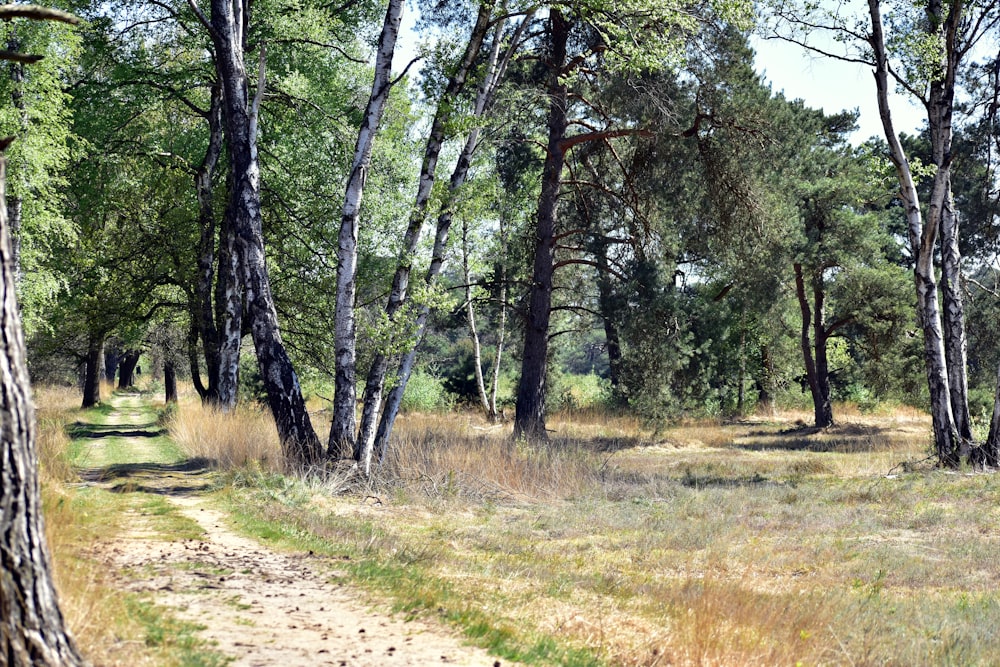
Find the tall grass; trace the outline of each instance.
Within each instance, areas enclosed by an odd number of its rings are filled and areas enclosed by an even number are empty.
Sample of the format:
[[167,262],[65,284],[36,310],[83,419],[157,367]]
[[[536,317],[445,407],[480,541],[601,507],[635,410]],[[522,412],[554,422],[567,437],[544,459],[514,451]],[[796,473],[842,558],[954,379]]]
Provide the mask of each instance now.
[[171,417],[169,427],[171,436],[189,457],[207,459],[218,469],[228,471],[242,470],[252,468],[272,472],[282,472],[284,468],[280,444],[275,426],[269,414],[257,407],[242,405],[227,414],[194,401],[182,404]]

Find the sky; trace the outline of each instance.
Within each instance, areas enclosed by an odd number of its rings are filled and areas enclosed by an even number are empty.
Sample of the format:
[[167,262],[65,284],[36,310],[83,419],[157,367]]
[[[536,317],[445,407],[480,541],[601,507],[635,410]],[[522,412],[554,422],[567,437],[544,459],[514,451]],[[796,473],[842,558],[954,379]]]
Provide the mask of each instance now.
[[[822,109],[829,114],[844,110],[859,109],[859,130],[852,137],[852,142],[859,143],[873,136],[884,137],[877,105],[875,82],[870,68],[854,63],[847,63],[811,53],[796,45],[776,39],[766,40],[754,38],[751,44],[757,53],[756,68],[771,84],[774,92],[784,92],[786,98],[804,100],[807,106]],[[924,110],[904,97],[894,94],[889,101],[896,131],[912,133],[921,127],[926,116]]]
[[[787,99],[802,99],[808,107],[819,108],[830,114],[846,110],[859,109],[859,128],[851,138],[854,143],[860,143],[873,136],[884,137],[877,107],[875,84],[870,68],[813,54],[796,45],[774,39],[766,40],[754,37],[750,43],[757,53],[756,68],[770,83],[774,92],[784,92]],[[414,2],[406,2],[399,41],[394,59],[394,70],[398,72],[409,62],[416,50],[416,39],[413,32],[418,15]],[[903,97],[895,95],[890,100],[894,123],[898,132],[913,133],[921,127],[926,116],[924,110]]]

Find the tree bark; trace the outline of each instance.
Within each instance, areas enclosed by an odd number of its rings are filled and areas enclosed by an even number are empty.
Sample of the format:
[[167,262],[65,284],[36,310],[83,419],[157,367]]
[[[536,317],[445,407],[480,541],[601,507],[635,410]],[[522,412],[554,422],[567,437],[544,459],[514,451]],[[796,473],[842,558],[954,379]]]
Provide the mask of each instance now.
[[[951,395],[947,370],[933,258],[939,225],[923,222],[919,199],[907,158],[895,131],[888,102],[888,62],[880,12],[879,0],[868,0],[872,30],[870,41],[876,61],[875,74],[879,110],[884,132],[900,186],[900,193],[904,206],[911,249],[915,260],[914,274],[918,305],[918,322],[923,332],[925,367],[930,395],[932,420],[936,452],[940,466],[956,466],[960,460],[960,439],[951,405]],[[931,206],[939,205],[944,193],[939,173],[935,177]]]
[[[0,315],[0,351],[0,434],[3,449],[0,470],[0,576],[0,663],[13,666],[73,666],[85,664],[66,628],[59,606],[51,571],[51,561],[46,543],[39,487],[35,418],[26,363],[26,355],[15,284],[16,265],[7,217],[4,182],[5,162],[0,152],[0,283],[3,291]],[[91,367],[93,377],[99,379],[100,347],[98,343]],[[0,146],[1,152],[9,144],[5,139]]]
[[208,392],[201,377],[201,373],[198,346],[199,336],[197,316],[193,314],[191,321],[187,339],[187,353],[189,368],[193,385],[200,398],[205,402]]
[[178,399],[176,379],[176,371],[174,361],[172,357],[168,356],[164,361],[163,369],[164,377],[165,399],[165,403],[176,403]]
[[85,371],[82,406],[84,409],[96,406],[100,403],[100,385],[102,373],[104,338],[103,334],[95,334],[91,333],[88,342],[88,350],[85,365]]
[[[205,155],[194,177],[199,212],[198,216],[200,235],[199,244],[198,273],[195,291],[196,306],[194,310],[197,333],[202,341],[208,385],[198,391],[204,403],[232,408],[235,401],[235,388],[237,372],[239,343],[237,338],[235,346],[236,354],[228,353],[226,357],[228,380],[223,379],[219,332],[216,323],[215,307],[213,300],[213,286],[215,279],[215,267],[216,221],[213,206],[213,178],[222,150],[224,136],[222,114],[222,84],[217,81],[212,86],[210,107],[206,118],[209,128],[209,141]],[[228,272],[220,272],[223,284],[234,277],[231,265]],[[226,402],[220,398],[220,385],[226,383]],[[231,250],[232,244],[231,237],[227,242]],[[233,349],[233,342],[229,341],[229,349]],[[224,286],[222,293],[227,291]]]
[[514,438],[547,439],[545,426],[546,370],[553,284],[555,245],[555,230],[558,217],[558,198],[561,186],[564,157],[563,141],[568,127],[567,109],[568,101],[567,87],[562,78],[567,52],[570,24],[559,9],[552,7],[549,13],[549,50],[547,63],[549,110],[547,151],[542,173],[542,180],[536,219],[533,269],[526,316],[521,371],[516,397]]
[[470,271],[469,267],[468,226],[463,219],[462,232],[462,253],[463,275],[465,287],[466,317],[473,349],[473,361],[477,392],[481,407],[486,417],[492,419],[489,398],[487,394],[482,364],[481,344],[477,328],[476,322]]
[[[420,238],[433,188],[438,161],[458,97],[479,54],[488,29],[493,6],[493,2],[482,2],[462,58],[457,69],[453,72],[438,104],[426,144],[414,205],[405,234],[385,311],[391,323],[406,302],[413,259]],[[355,458],[363,467],[365,474],[369,475],[377,424],[388,367],[388,355],[380,350],[376,354],[366,381],[360,429],[354,452]]]
[[[814,275],[811,280],[813,297],[813,307],[811,308],[807,297],[802,267],[801,263],[795,263],[794,267],[797,299],[799,303],[801,316],[800,345],[805,364],[807,378],[814,406],[814,425],[820,429],[833,425],[832,406],[830,396],[829,374],[827,356],[827,343],[828,337],[824,320],[824,307],[825,295],[820,277]],[[813,333],[810,341],[810,328]]]
[[356,439],[356,326],[354,310],[355,304],[357,263],[357,247],[360,209],[374,141],[391,87],[391,64],[402,16],[403,0],[390,0],[379,41],[373,84],[364,119],[358,134],[352,167],[346,189],[339,233],[337,283],[335,303],[335,386],[332,421],[328,447],[328,455],[335,458],[349,454],[367,471],[370,467],[371,445],[355,446],[361,441]]
[[[223,116],[229,156],[231,190],[225,215],[235,236],[234,256],[245,291],[246,310],[269,406],[276,424],[285,459],[293,465],[311,465],[322,460],[322,448],[311,423],[296,374],[282,342],[265,262],[260,203],[260,175],[256,142],[258,113],[264,86],[264,48],[262,44],[257,94],[251,103],[244,57],[245,47],[245,30],[249,23],[249,5],[243,6],[242,1],[212,0],[211,26],[224,101]],[[234,336],[238,330],[230,319],[223,337]],[[226,376],[231,371],[224,367],[221,375]]]
[[104,363],[104,380],[110,383],[114,383],[116,378],[119,364],[121,360],[121,351],[117,344],[110,344],[105,343],[103,355]]
[[141,355],[141,351],[135,350],[127,350],[122,356],[119,363],[118,382],[118,389],[126,389],[134,386],[134,380],[135,370]]

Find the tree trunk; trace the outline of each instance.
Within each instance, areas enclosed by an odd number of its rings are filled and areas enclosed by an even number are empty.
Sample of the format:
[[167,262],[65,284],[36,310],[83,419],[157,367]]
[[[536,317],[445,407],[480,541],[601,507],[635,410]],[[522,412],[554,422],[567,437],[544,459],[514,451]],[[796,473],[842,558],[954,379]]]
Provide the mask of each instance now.
[[[425,278],[425,285],[429,288],[434,286],[445,264],[454,209],[459,190],[465,183],[478,142],[480,128],[473,126],[459,155],[450,179],[447,198],[437,219],[434,242],[431,259]],[[424,335],[430,310],[428,306],[422,305],[414,324],[415,333],[411,347],[404,354],[397,371],[397,383],[388,396],[377,431],[374,448],[380,452],[380,460],[384,460],[393,428],[416,358],[416,348]],[[478,118],[482,116],[491,105],[498,85],[513,54],[519,46],[523,32],[533,15],[531,10],[524,18],[512,35],[506,52],[501,58],[500,53],[502,38],[503,19],[498,23],[485,73],[477,93],[473,115]]]
[[[46,543],[38,478],[38,454],[36,450],[36,424],[26,363],[26,355],[15,284],[16,267],[7,217],[4,182],[5,162],[0,152],[0,279],[3,291],[0,319],[3,335],[0,341],[0,432],[3,450],[0,471],[0,579],[0,663],[12,666],[72,666],[85,664],[69,634],[60,611],[51,572],[51,561]],[[99,381],[100,343],[90,346],[96,353],[88,356],[88,374]],[[0,146],[2,152],[10,142],[5,139]]]
[[163,367],[165,394],[165,403],[177,402],[178,398],[177,394],[176,373],[174,361],[172,357],[168,355],[165,359]]
[[515,411],[514,438],[546,439],[545,421],[546,371],[554,271],[555,231],[558,215],[557,211],[564,157],[563,141],[568,127],[567,110],[568,98],[566,85],[561,77],[566,59],[570,25],[559,9],[552,7],[550,11],[549,24],[548,83],[549,108],[547,152],[542,173],[541,189],[536,219],[533,269],[526,317],[520,380],[518,385]]
[[[459,95],[463,89],[469,73],[477,58],[489,26],[493,3],[482,2],[466,48],[458,67],[452,74],[438,104],[426,144],[414,205],[404,237],[385,312],[391,322],[407,300],[407,293],[413,261],[426,216],[427,208],[431,197],[438,160]],[[387,354],[379,350],[376,354],[366,381],[360,429],[354,452],[355,458],[362,466],[367,476],[369,472],[388,364]]]
[[[872,31],[870,41],[876,61],[875,75],[879,109],[885,135],[900,186],[900,193],[906,215],[909,241],[915,261],[914,274],[918,305],[918,322],[923,332],[925,368],[928,382],[935,446],[939,465],[954,466],[960,462],[960,439],[953,414],[937,294],[937,285],[933,262],[938,226],[931,223],[923,224],[919,199],[908,162],[893,125],[889,104],[888,63],[880,13],[879,0],[868,0]],[[944,191],[938,183],[940,172],[935,177],[935,193],[932,197],[931,206],[940,201]]]
[[[322,460],[322,449],[311,423],[298,380],[282,342],[265,262],[260,203],[260,176],[256,142],[258,113],[264,87],[264,48],[261,44],[258,91],[251,103],[244,59],[244,31],[249,22],[249,6],[224,0],[213,0],[211,22],[216,50],[217,65],[223,88],[225,130],[229,151],[231,189],[226,214],[236,239],[235,249],[236,265],[243,270],[237,275],[244,283],[247,314],[262,378],[285,458],[294,465],[310,465]],[[223,336],[235,335],[236,328],[225,330]],[[222,376],[230,372],[223,367]]]
[[984,454],[983,464],[995,467],[1000,466],[1000,368],[998,368],[995,396],[989,431],[986,441],[983,446]]
[[101,371],[103,358],[104,338],[103,334],[91,334],[88,341],[88,349],[85,366],[85,375],[83,389],[83,399],[81,407],[85,409],[96,406],[100,403],[100,385],[102,373]]
[[[18,187],[12,195],[7,198],[7,210],[9,233],[11,239],[14,270],[15,284],[20,285],[22,277],[21,244],[23,213],[23,200],[21,195],[27,188],[23,172],[18,178]],[[11,88],[11,102],[13,107],[17,112],[22,137],[29,131],[30,127],[24,97],[25,67],[23,63],[15,62],[10,62]],[[20,51],[21,44],[15,32],[13,33],[7,45],[9,51],[13,53]]]
[[201,378],[201,373],[198,347],[199,333],[199,328],[196,316],[192,316],[187,341],[187,354],[189,367],[193,385],[196,391],[203,402],[207,402],[208,391]]
[[134,386],[134,382],[135,370],[141,355],[141,351],[135,350],[127,350],[123,355],[119,364],[119,375],[118,389],[120,390],[129,388]]
[[466,315],[471,340],[473,347],[473,361],[477,392],[481,406],[487,418],[492,418],[489,398],[487,394],[482,366],[481,344],[476,324],[471,278],[468,259],[469,252],[468,241],[468,224],[463,219],[462,232],[462,252],[463,276],[465,285]]
[[105,343],[103,356],[104,362],[104,380],[113,384],[115,381],[122,354],[120,349],[117,344],[110,344]]
[[598,300],[605,337],[605,343],[609,366],[609,377],[612,389],[617,391],[620,386],[623,357],[618,327],[615,319],[613,286],[610,279],[610,267],[607,255],[608,243],[603,241],[599,244],[597,253],[598,273],[597,281],[598,291]]
[[[391,64],[402,16],[403,0],[390,0],[379,41],[372,90],[356,143],[353,163],[346,189],[339,234],[337,282],[335,306],[335,386],[332,421],[327,453],[332,457],[341,457],[348,453],[367,470],[370,465],[371,447],[356,448],[356,327],[354,309],[355,305],[359,216],[367,172],[369,168],[374,141],[391,87]],[[363,448],[368,450],[367,458],[363,453]]]
[[[219,334],[213,300],[213,293],[216,234],[216,225],[213,207],[213,178],[221,153],[224,136],[222,116],[222,87],[218,81],[212,88],[210,108],[207,117],[209,128],[209,142],[204,158],[194,177],[199,213],[198,217],[200,233],[197,282],[195,287],[196,305],[194,309],[196,331],[202,342],[208,385],[199,390],[199,394],[205,403],[231,408],[234,404],[239,351],[239,339],[235,340],[235,354],[231,353],[234,341],[229,341],[227,357],[227,380],[223,379]],[[235,275],[231,263],[226,272],[220,271],[223,285],[222,294],[226,295],[225,280],[231,281]],[[220,400],[220,384],[226,384],[226,402]],[[220,252],[220,261],[231,262],[231,254],[224,259]],[[231,253],[233,238],[229,238],[227,243]],[[196,385],[202,384],[198,372]]]
[[488,416],[492,422],[497,423],[501,417],[497,405],[497,400],[500,377],[500,370],[505,338],[505,333],[507,313],[507,287],[505,271],[505,263],[501,263],[500,284],[498,299],[500,311],[497,327],[497,337],[496,350],[491,373],[491,384]]
[[[801,316],[800,345],[806,369],[806,374],[814,406],[814,425],[819,428],[824,428],[833,424],[832,407],[830,401],[830,394],[826,345],[827,338],[824,324],[822,287],[815,276],[811,279],[814,302],[814,308],[810,307],[805,287],[802,265],[795,262],[794,267],[795,274],[796,294],[799,303]],[[812,329],[812,341],[809,337]]]

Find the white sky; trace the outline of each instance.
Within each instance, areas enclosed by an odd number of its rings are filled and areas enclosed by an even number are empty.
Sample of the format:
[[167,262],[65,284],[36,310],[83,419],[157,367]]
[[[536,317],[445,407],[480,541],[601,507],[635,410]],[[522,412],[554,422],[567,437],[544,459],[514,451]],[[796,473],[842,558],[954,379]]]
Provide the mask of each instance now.
[[[859,129],[852,138],[856,144],[875,135],[884,138],[877,106],[875,83],[871,69],[858,64],[844,62],[814,54],[796,45],[778,40],[764,40],[753,38],[752,45],[757,53],[756,68],[771,84],[774,92],[783,91],[787,99],[803,99],[807,106],[823,109],[827,113],[834,113],[847,109],[860,110]],[[922,107],[899,95],[893,95],[890,104],[896,132],[915,133],[923,124],[926,115]]]

